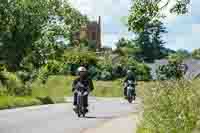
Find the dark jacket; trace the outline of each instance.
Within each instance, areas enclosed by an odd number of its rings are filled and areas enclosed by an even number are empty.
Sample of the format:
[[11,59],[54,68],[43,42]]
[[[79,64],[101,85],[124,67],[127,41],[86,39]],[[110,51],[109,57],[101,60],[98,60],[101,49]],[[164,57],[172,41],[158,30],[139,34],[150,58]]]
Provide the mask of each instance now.
[[93,83],[91,79],[88,78],[84,80],[80,80],[80,78],[78,78],[74,80],[72,86],[72,91],[75,91],[77,83],[80,82],[82,83],[80,84],[83,84],[87,89],[88,87],[90,91],[93,91],[94,89]]
[[134,74],[128,74],[124,81],[125,84],[128,80],[136,81],[136,78]]

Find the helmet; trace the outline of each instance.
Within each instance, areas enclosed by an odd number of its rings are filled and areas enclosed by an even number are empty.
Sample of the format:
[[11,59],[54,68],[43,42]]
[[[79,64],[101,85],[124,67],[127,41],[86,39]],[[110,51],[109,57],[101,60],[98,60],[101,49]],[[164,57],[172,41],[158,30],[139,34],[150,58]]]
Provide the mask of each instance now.
[[133,72],[130,70],[127,71],[128,74]]
[[84,67],[79,67],[78,70],[78,72],[86,72],[88,70]]

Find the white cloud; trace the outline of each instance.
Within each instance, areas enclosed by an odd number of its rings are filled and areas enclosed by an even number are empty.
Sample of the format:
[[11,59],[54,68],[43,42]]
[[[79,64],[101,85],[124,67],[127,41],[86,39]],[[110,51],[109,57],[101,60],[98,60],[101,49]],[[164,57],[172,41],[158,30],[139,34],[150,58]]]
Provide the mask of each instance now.
[[192,24],[192,33],[195,34],[193,33],[197,34],[200,34],[200,24]]

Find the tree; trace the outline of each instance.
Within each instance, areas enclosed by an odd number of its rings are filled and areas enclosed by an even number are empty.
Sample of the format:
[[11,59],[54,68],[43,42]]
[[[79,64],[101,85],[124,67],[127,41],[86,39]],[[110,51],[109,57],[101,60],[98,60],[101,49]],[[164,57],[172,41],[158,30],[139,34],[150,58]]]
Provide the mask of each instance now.
[[[132,0],[132,5],[128,19],[128,22],[129,30],[134,32],[136,33],[145,31],[144,30],[145,26],[152,22],[161,18],[166,17],[160,12],[166,8],[172,0],[136,0]],[[188,10],[188,6],[190,2],[190,0],[176,0],[176,4],[172,7],[171,6],[170,12],[172,13],[181,14],[185,14]],[[161,3],[165,3],[164,5]]]
[[184,59],[191,57],[191,55],[187,50],[183,49],[178,49],[180,50],[177,50],[175,54],[176,54]]
[[[30,53],[35,58],[33,64],[40,62],[39,59],[43,58],[45,54],[49,53],[49,52],[55,56],[55,53],[61,54],[60,51],[62,49],[58,49],[62,44],[57,41],[58,37],[61,36],[67,41],[64,42],[71,42],[71,37],[73,34],[73,32],[79,29],[81,24],[88,19],[79,12],[70,6],[67,0],[62,1],[58,0],[34,0],[36,1],[30,0],[2,0],[0,4],[0,50],[0,54],[1,60],[5,61],[10,71],[16,71],[22,68],[20,66],[27,56],[31,56]],[[44,62],[44,59],[40,60]],[[40,56],[40,58],[36,57]]]
[[137,34],[136,40],[136,44],[138,45],[141,50],[140,55],[141,58],[146,61],[151,61],[149,62],[156,60],[154,59],[159,59],[165,56],[163,52],[161,51],[165,48],[163,47],[164,41],[162,41],[162,34],[165,33],[166,33],[165,26],[164,28],[162,22],[156,20],[152,22],[145,26],[144,31]]
[[[154,59],[158,59],[164,57],[167,53],[163,53],[164,47],[162,46],[164,43],[162,39],[162,34],[166,32],[166,30],[161,21],[161,19],[165,17],[162,13],[161,11],[165,9],[165,7],[167,7],[171,1],[172,0],[167,0],[165,4],[161,4],[165,2],[165,0],[132,0],[132,5],[128,19],[128,29],[136,34],[136,40],[137,44],[141,49],[142,52],[141,55],[146,61],[153,61]],[[171,13],[183,14],[187,12],[188,6],[190,2],[190,0],[177,0],[175,5],[170,9]]]
[[192,57],[196,59],[200,59],[200,47],[199,49],[195,49],[192,53]]
[[19,65],[24,56],[28,55],[27,51],[31,46],[33,42],[37,40],[40,35],[40,32],[43,25],[47,21],[48,17],[48,8],[49,4],[46,0],[42,1],[38,0],[34,1],[30,0],[23,1],[25,0],[2,0],[0,6],[0,38],[1,42],[0,51],[2,59],[6,61],[7,64],[10,69],[15,70],[19,68]]
[[117,53],[123,56],[129,56],[134,58],[138,58],[138,54],[140,53],[140,49],[136,44],[134,40],[130,40],[123,38],[122,38],[116,43],[117,49],[113,52],[116,53]]

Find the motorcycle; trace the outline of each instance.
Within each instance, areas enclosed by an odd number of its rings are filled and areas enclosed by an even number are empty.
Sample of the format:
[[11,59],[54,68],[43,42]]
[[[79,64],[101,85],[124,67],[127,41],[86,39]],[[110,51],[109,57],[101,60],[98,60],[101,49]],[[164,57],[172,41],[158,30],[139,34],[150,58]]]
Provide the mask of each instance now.
[[87,112],[85,107],[84,106],[84,97],[88,95],[89,93],[89,92],[84,90],[86,89],[81,87],[79,88],[78,88],[76,92],[77,94],[77,108],[75,112],[78,116],[79,117],[83,116],[84,118]]
[[133,100],[134,102],[136,98],[135,89],[136,83],[132,82],[134,81],[128,80],[127,83],[127,99],[129,103],[132,103]]

